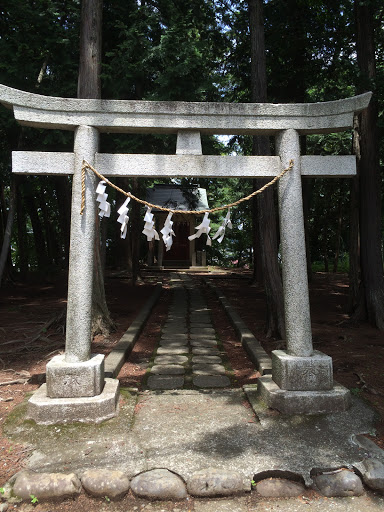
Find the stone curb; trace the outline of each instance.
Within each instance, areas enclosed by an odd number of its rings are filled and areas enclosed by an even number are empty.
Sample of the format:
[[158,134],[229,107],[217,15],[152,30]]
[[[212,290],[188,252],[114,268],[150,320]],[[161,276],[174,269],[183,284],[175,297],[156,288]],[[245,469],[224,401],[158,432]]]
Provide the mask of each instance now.
[[140,312],[128,328],[119,341],[105,360],[105,377],[116,378],[120,370],[124,364],[128,355],[129,355],[153,309],[161,294],[162,290],[162,283],[158,282],[152,295],[148,300]]
[[219,289],[207,279],[204,277],[204,281],[216,295],[221,305],[225,311],[235,331],[248,355],[261,375],[272,374],[272,360],[264,350],[259,342],[248,328],[237,312],[232,307],[229,301]]
[[[333,470],[316,471],[313,477],[313,485],[306,487],[302,479],[282,475],[281,471],[273,470],[256,474],[251,482],[235,471],[212,467],[193,472],[186,481],[179,475],[166,469],[153,469],[133,475],[130,479],[120,471],[101,469],[89,470],[88,484],[84,475],[61,473],[39,473],[23,470],[14,475],[4,487],[5,492],[3,499],[14,502],[30,499],[31,493],[39,500],[51,500],[70,495],[74,497],[83,491],[92,496],[115,499],[123,498],[131,488],[135,496],[155,500],[183,500],[189,495],[200,498],[209,497],[237,496],[251,491],[267,498],[299,496],[309,490],[315,490],[320,494],[327,497],[341,497],[360,496],[365,492],[362,484],[384,495],[384,481],[375,480],[375,485],[370,485],[369,478],[373,468],[361,469],[356,472],[345,467]],[[57,482],[65,483],[58,486]]]

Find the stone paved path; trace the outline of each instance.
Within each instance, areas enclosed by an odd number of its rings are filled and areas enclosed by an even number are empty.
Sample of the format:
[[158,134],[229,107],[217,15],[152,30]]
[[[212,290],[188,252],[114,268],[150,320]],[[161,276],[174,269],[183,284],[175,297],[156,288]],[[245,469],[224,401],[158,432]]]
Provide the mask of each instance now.
[[180,389],[193,386],[203,389],[208,388],[221,388],[228,387],[232,384],[226,374],[226,369],[223,363],[223,356],[218,346],[216,334],[211,321],[210,313],[205,300],[200,291],[194,287],[193,281],[188,275],[172,273],[171,278],[171,284],[173,291],[173,297],[166,322],[163,328],[161,337],[147,383],[147,387],[152,390]]

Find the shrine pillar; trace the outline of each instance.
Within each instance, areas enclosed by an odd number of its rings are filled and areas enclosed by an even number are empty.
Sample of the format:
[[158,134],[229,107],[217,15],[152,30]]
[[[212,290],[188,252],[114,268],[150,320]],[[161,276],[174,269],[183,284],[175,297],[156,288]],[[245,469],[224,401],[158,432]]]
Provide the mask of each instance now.
[[287,350],[276,350],[272,352],[272,375],[266,375],[258,380],[258,394],[268,406],[287,414],[314,414],[334,412],[347,409],[350,402],[349,390],[333,382],[333,370],[331,357],[313,349],[312,341],[305,240],[301,177],[301,161],[299,135],[295,129],[286,129],[277,135],[277,149],[283,169],[288,167],[291,159],[295,162],[290,172],[281,178],[278,185],[281,252]]

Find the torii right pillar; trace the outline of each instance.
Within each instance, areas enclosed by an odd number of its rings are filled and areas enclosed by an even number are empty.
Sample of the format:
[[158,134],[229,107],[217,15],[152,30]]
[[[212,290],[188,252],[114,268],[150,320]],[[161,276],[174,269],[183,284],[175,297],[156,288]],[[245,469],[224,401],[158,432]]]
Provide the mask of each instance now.
[[290,159],[294,159],[294,167],[278,182],[279,208],[283,284],[287,351],[278,350],[272,351],[272,374],[259,379],[258,392],[261,399],[270,407],[276,409],[285,414],[314,414],[335,412],[346,410],[350,404],[350,390],[333,382],[332,358],[322,353],[313,350],[308,287],[301,179],[299,133],[293,129],[286,129],[277,136],[277,149],[281,160],[282,168],[288,167]]

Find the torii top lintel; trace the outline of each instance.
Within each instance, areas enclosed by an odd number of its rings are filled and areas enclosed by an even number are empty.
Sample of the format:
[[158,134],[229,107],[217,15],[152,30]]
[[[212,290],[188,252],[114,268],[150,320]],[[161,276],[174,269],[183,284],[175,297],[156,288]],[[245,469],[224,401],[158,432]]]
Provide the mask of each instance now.
[[337,132],[353,127],[353,115],[368,106],[372,93],[366,93],[346,99],[320,103],[286,104],[256,103],[226,103],[114,100],[78,99],[45,96],[18,90],[0,84],[0,103],[14,110],[15,119],[24,125],[42,128],[74,130],[77,126],[84,125],[93,126],[103,132],[170,133],[175,133],[181,130],[194,130],[209,134],[272,134],[290,128],[297,130],[300,134]]

